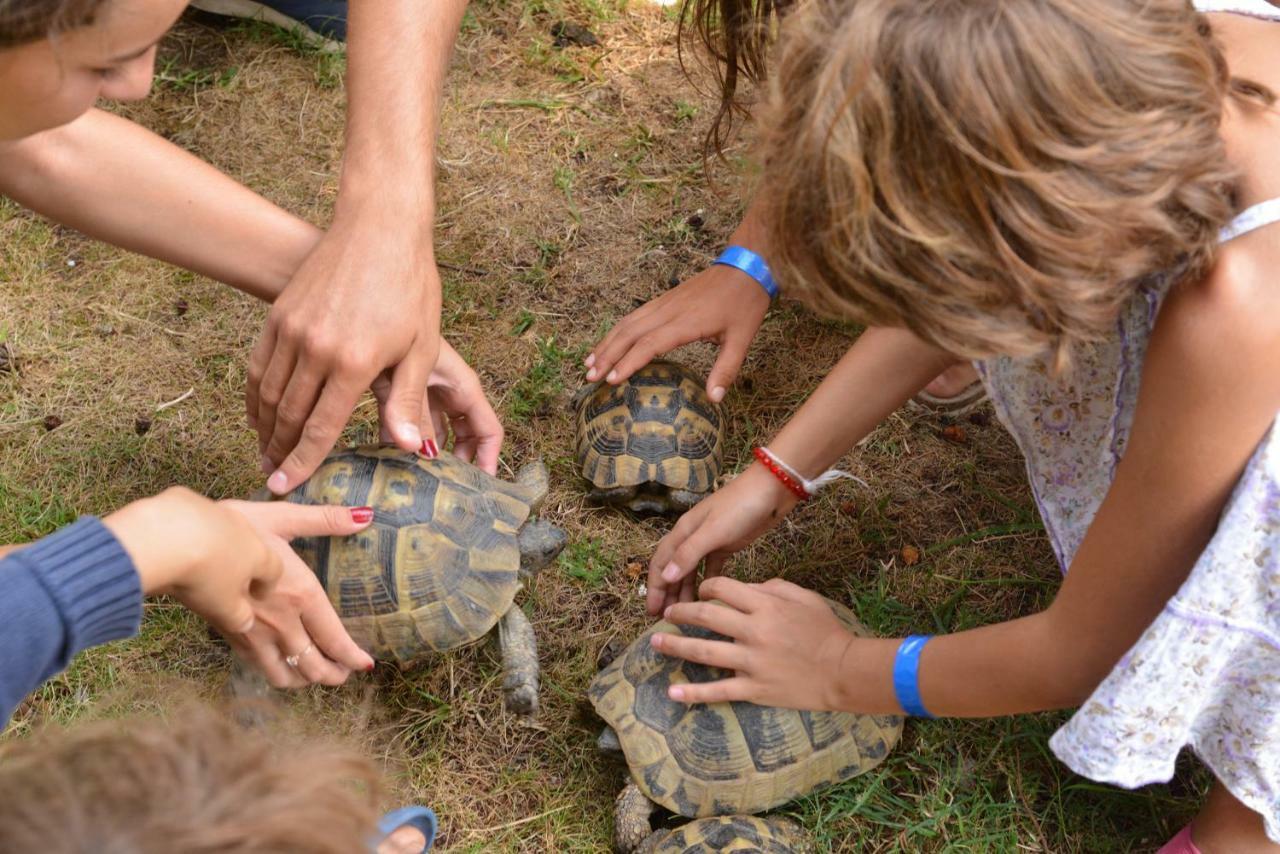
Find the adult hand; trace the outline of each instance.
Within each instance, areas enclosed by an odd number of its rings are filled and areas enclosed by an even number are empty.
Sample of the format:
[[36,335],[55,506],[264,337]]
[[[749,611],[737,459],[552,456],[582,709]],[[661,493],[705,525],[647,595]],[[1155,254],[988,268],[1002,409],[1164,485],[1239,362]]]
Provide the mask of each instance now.
[[838,678],[845,656],[853,650],[856,638],[840,622],[820,595],[778,578],[761,584],[747,584],[723,577],[706,580],[699,589],[700,602],[679,603],[666,610],[665,619],[674,624],[701,627],[725,636],[731,640],[707,640],[659,631],[651,636],[651,644],[658,652],[733,672],[734,676],[709,682],[673,685],[667,690],[670,699],[691,704],[736,701],[815,711],[840,711]]
[[391,439],[403,449],[433,454],[436,447],[431,418],[422,394],[439,352],[440,283],[431,248],[390,236],[394,230],[358,217],[338,217],[274,303],[249,365],[246,404],[250,424],[257,429],[269,490],[283,495],[310,475],[333,447],[362,393],[385,371],[391,379],[382,414]]
[[746,546],[777,524],[797,503],[797,498],[760,464],[754,463],[724,487],[705,498],[684,514],[669,533],[659,542],[649,566],[646,609],[650,615],[657,615],[678,602],[691,602],[694,598],[698,564],[705,560],[704,575],[709,578],[719,575],[728,556]]
[[[428,379],[422,404],[424,415],[429,412],[434,432],[442,447],[450,431],[454,437],[453,453],[461,459],[474,463],[484,471],[496,475],[498,459],[504,436],[503,427],[487,399],[477,375],[446,341],[442,340],[439,358]],[[391,376],[385,372],[373,385],[373,391],[379,403],[382,441],[393,441],[386,408],[392,389]]]
[[[280,503],[230,501],[215,503],[186,489],[173,488],[152,499],[135,502],[103,520],[132,556],[144,593],[172,595],[226,636],[234,648],[263,671],[275,686],[290,687],[313,682],[340,684],[353,669],[370,669],[373,660],[351,641],[316,578],[287,545],[290,538],[307,535],[347,536],[367,527],[373,515],[335,506],[311,507]],[[299,655],[298,667],[289,669],[284,658]]]
[[587,380],[594,381],[602,377],[611,385],[622,382],[653,359],[683,344],[700,340],[712,341],[720,345],[720,352],[708,376],[706,389],[712,400],[719,402],[738,374],[750,343],[769,308],[770,298],[753,279],[738,269],[722,265],[714,265],[630,313],[611,329],[586,358]]
[[[280,562],[281,570],[275,583],[258,591],[251,590],[255,623],[247,632],[227,635],[228,641],[243,659],[256,665],[274,687],[297,687],[314,682],[333,686],[343,683],[353,670],[372,670],[375,661],[355,644],[342,624],[317,576],[300,560],[287,543],[294,538],[308,536],[346,536],[367,528],[373,517],[371,509],[334,506],[304,506],[281,502],[224,501],[220,504],[243,517]],[[287,658],[296,657],[296,667],[289,664]]]

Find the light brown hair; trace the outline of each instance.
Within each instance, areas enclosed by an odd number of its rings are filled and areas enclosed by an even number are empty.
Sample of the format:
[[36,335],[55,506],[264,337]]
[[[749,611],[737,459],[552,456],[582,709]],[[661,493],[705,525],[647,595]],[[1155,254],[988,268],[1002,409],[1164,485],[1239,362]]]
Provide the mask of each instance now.
[[155,718],[96,722],[68,732],[51,732],[11,745],[0,757],[0,851],[51,854],[156,854],[176,852],[187,854],[348,854],[365,850],[377,819],[378,778],[371,764],[353,752],[324,743],[306,742],[243,728],[207,708],[192,708],[164,721]]
[[0,0],[0,49],[39,40],[57,32],[90,24],[96,12],[105,0]]
[[740,80],[758,84],[766,80],[770,48],[780,18],[795,4],[796,0],[686,0],[680,10],[678,43],[682,68],[685,61],[684,44],[693,41],[713,59],[712,68],[720,88],[720,102],[704,142],[705,155],[721,152],[732,132],[735,117],[747,115],[750,111],[740,95]]
[[786,18],[764,129],[762,189],[772,257],[788,294],[840,317],[868,324],[902,326],[956,356],[967,358],[1052,352],[1059,369],[1069,364],[1073,346],[1109,336],[1119,310],[1145,276],[1175,268],[1202,273],[1212,260],[1218,231],[1233,215],[1232,170],[1219,133],[1224,101],[1232,93],[1256,103],[1272,98],[1263,88],[1231,80],[1205,19],[1184,0],[807,0]]

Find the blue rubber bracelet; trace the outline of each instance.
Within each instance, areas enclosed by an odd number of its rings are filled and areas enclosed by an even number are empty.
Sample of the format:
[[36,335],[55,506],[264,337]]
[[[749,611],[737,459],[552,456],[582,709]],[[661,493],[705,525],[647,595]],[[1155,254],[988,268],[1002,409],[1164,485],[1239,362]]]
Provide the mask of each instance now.
[[757,282],[772,300],[778,296],[779,291],[766,261],[759,255],[743,246],[728,246],[712,263],[734,267],[745,273]]
[[918,678],[919,663],[921,651],[932,636],[913,635],[905,638],[899,647],[895,659],[893,670],[893,683],[897,700],[907,714],[917,717],[930,718],[934,717],[924,706],[920,696]]

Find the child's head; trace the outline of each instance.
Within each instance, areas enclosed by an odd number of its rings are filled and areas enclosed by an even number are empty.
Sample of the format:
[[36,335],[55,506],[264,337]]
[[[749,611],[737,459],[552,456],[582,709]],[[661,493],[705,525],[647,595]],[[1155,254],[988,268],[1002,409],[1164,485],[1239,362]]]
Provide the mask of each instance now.
[[69,854],[90,851],[106,854],[157,854],[161,852],[271,854],[294,851],[312,854],[348,854],[365,850],[377,821],[378,778],[369,762],[356,754],[314,741],[273,738],[261,731],[245,729],[208,710],[195,709],[168,720],[101,721],[67,732],[55,732],[17,743],[0,755],[0,851]]
[[1202,18],[1183,0],[807,0],[786,17],[774,78],[764,144],[765,175],[760,188],[771,230],[770,246],[790,292],[821,309],[868,324],[903,326],[955,355],[971,358],[1051,351],[1064,366],[1073,345],[1104,338],[1139,278],[1183,263],[1202,270],[1212,255],[1218,229],[1231,216],[1231,172],[1219,133],[1225,97],[1244,86],[1233,82]]
[[92,107],[99,97],[115,100],[134,100],[145,96],[150,88],[157,42],[185,7],[185,0],[0,0],[0,141],[16,139],[72,121]]

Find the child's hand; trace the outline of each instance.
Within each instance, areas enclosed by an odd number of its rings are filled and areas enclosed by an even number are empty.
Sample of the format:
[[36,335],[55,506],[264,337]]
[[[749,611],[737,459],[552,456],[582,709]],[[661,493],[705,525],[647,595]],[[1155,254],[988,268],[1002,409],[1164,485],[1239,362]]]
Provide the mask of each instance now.
[[[476,373],[443,338],[438,360],[428,379],[424,395],[423,408],[430,416],[441,448],[452,430],[454,437],[453,454],[495,476],[504,434],[503,427],[487,399]],[[382,441],[393,441],[385,405],[391,386],[390,374],[384,373],[373,385],[372,390],[379,403]]]
[[707,339],[720,345],[720,353],[708,377],[706,388],[711,400],[720,401],[738,373],[749,345],[769,308],[770,298],[756,282],[740,270],[722,265],[715,264],[624,317],[596,346],[585,362],[588,380],[594,381],[602,377],[611,384],[620,383],[653,359],[683,344]]
[[693,601],[697,566],[705,559],[704,575],[708,578],[719,575],[728,556],[746,546],[779,522],[797,503],[796,497],[760,464],[754,463],[722,489],[705,498],[684,514],[671,531],[660,541],[650,562],[646,608],[648,614],[657,615],[678,602]]
[[704,601],[675,604],[663,616],[671,624],[699,626],[726,636],[735,642],[698,639],[672,633],[654,633],[650,644],[661,653],[734,672],[735,676],[710,682],[674,684],[667,689],[670,699],[687,703],[742,701],[765,705],[817,711],[841,711],[838,703],[840,666],[857,639],[839,622],[822,596],[777,578],[761,584],[747,584],[726,578],[712,578],[701,584],[699,595]]

